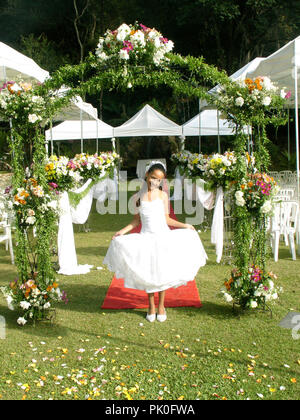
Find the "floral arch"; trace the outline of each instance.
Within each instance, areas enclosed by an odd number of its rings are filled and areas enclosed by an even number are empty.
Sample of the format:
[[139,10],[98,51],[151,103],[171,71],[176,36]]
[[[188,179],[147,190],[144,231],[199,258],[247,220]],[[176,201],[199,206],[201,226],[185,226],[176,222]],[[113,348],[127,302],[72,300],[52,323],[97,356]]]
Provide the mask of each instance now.
[[[11,81],[2,86],[0,97],[0,112],[11,124],[10,144],[13,166],[13,185],[10,193],[16,220],[16,261],[19,278],[3,291],[10,305],[20,307],[25,312],[19,322],[25,324],[28,319],[41,319],[47,316],[53,301],[64,299],[63,295],[56,280],[56,274],[51,263],[51,244],[56,232],[57,211],[55,203],[55,190],[49,181],[49,168],[45,171],[47,163],[44,132],[45,127],[58,110],[69,102],[74,95],[93,94],[102,91],[120,90],[133,92],[136,87],[170,87],[174,93],[213,101],[220,110],[225,113],[236,129],[236,165],[234,175],[238,180],[246,176],[249,168],[245,163],[246,139],[241,129],[244,124],[249,124],[259,129],[257,148],[258,154],[259,169],[266,170],[268,161],[265,145],[267,141],[265,128],[268,123],[282,122],[283,99],[274,92],[270,94],[273,102],[268,104],[248,102],[254,90],[247,85],[239,86],[231,82],[225,73],[205,63],[204,58],[185,57],[172,53],[174,45],[154,29],[137,23],[133,25],[122,24],[116,31],[108,31],[100,39],[95,53],[90,53],[86,60],[75,66],[68,65],[56,71],[48,81],[36,87],[21,81]],[[249,213],[245,207],[236,206],[236,223],[235,232],[238,239],[247,236],[246,240],[250,241],[249,226]],[[250,257],[244,242],[243,250],[247,253],[237,252],[235,263],[243,280],[247,279]],[[112,166],[107,164],[107,160],[98,160],[97,177],[106,176]],[[207,94],[207,86],[223,85],[220,95],[212,97]],[[260,261],[264,261],[265,248],[263,244],[260,248]],[[63,97],[59,94],[61,87],[65,87]],[[199,177],[203,175],[200,169],[194,176]],[[264,221],[260,220],[258,230]],[[220,182],[224,182],[224,176]]]

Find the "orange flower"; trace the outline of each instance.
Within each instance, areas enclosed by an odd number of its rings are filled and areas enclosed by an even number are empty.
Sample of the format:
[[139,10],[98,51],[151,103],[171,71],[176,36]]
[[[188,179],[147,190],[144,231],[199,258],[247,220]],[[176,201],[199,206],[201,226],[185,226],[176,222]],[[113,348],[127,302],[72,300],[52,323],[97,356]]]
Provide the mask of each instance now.
[[53,288],[58,288],[59,287],[58,283],[54,282],[53,284]]
[[48,292],[50,292],[51,291],[53,287],[49,285],[46,290]]

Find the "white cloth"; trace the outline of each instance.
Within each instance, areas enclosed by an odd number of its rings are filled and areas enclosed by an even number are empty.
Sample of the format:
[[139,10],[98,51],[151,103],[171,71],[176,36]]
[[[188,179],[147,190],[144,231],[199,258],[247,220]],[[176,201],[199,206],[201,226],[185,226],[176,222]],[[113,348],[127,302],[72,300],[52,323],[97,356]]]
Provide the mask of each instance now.
[[[93,266],[88,264],[82,265],[78,265],[77,260],[76,250],[74,237],[73,224],[85,224],[91,211],[92,202],[94,197],[97,200],[96,207],[99,208],[100,204],[105,201],[108,196],[113,200],[116,200],[118,196],[117,179],[117,173],[115,172],[114,179],[106,178],[100,181],[95,185],[91,187],[87,194],[80,201],[76,207],[71,206],[69,200],[68,193],[64,192],[61,196],[59,202],[60,214],[58,236],[58,256],[60,269],[57,273],[66,275],[83,274],[87,274]],[[79,194],[88,189],[92,180],[90,178],[83,186],[71,192]]]
[[216,245],[217,263],[220,263],[223,253],[224,231],[224,207],[223,203],[224,199],[224,195],[223,188],[219,187],[217,190],[215,207],[212,225],[211,230],[211,243]]
[[88,273],[93,266],[89,265],[78,265],[75,244],[74,236],[72,219],[69,200],[68,193],[64,192],[61,196],[59,202],[60,214],[58,236],[58,256],[60,269],[57,273],[65,275],[84,274]]
[[134,233],[117,237],[112,241],[103,262],[109,270],[115,273],[117,278],[123,278],[125,288],[144,290],[148,293],[152,293],[178,287],[194,279],[200,267],[205,266],[207,257],[199,236],[193,229],[180,229],[170,230],[166,222],[164,203],[160,198],[150,202],[142,200],[139,210],[142,224],[141,234]]
[[[92,187],[87,194],[79,203],[75,208],[71,205],[70,210],[73,224],[82,224],[86,223],[87,220],[91,209],[93,199],[93,195],[94,187]],[[74,192],[79,194],[84,191],[85,191],[85,189],[89,187],[89,186],[92,181],[90,178],[82,187],[72,192]]]

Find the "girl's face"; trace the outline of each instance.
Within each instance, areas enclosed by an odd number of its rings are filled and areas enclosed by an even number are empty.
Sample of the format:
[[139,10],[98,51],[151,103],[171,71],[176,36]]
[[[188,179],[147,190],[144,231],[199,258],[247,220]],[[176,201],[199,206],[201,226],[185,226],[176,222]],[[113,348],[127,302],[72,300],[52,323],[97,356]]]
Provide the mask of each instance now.
[[163,178],[164,179],[165,179],[165,175],[164,174],[161,170],[157,169],[150,173],[147,173],[146,182],[147,182],[148,190],[153,190],[157,189],[161,186]]

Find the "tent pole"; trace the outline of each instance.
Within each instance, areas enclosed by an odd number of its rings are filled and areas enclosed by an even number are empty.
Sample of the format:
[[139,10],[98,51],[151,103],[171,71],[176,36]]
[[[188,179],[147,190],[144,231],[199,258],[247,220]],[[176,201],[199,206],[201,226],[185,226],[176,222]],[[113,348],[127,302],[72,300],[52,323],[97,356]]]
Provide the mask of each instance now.
[[116,140],[114,137],[111,139],[113,152],[117,151],[116,150],[116,142],[115,144]]
[[53,130],[52,132],[53,126],[53,122],[51,118],[50,125],[51,141],[51,156],[53,156],[54,149],[53,146]]
[[98,156],[99,149],[98,134],[99,134],[98,131],[98,120],[96,120],[96,137],[97,135],[96,144],[96,153]]
[[199,155],[201,152],[202,145],[201,142],[201,99],[199,99]]
[[290,110],[288,107],[288,169],[290,169],[290,156],[291,158],[290,153]]
[[221,150],[220,137],[220,127],[219,114],[219,110],[217,110],[217,117],[218,133],[218,153],[221,154]]
[[82,113],[82,109],[80,109],[80,114],[81,130],[81,155],[83,152],[83,126]]
[[297,73],[297,69],[296,50],[295,53],[295,63],[294,70],[295,90],[295,115],[296,145],[296,158],[297,178],[297,197],[299,201],[300,185],[299,186],[300,181],[299,176],[300,176],[299,163],[299,124],[298,103],[298,84]]

